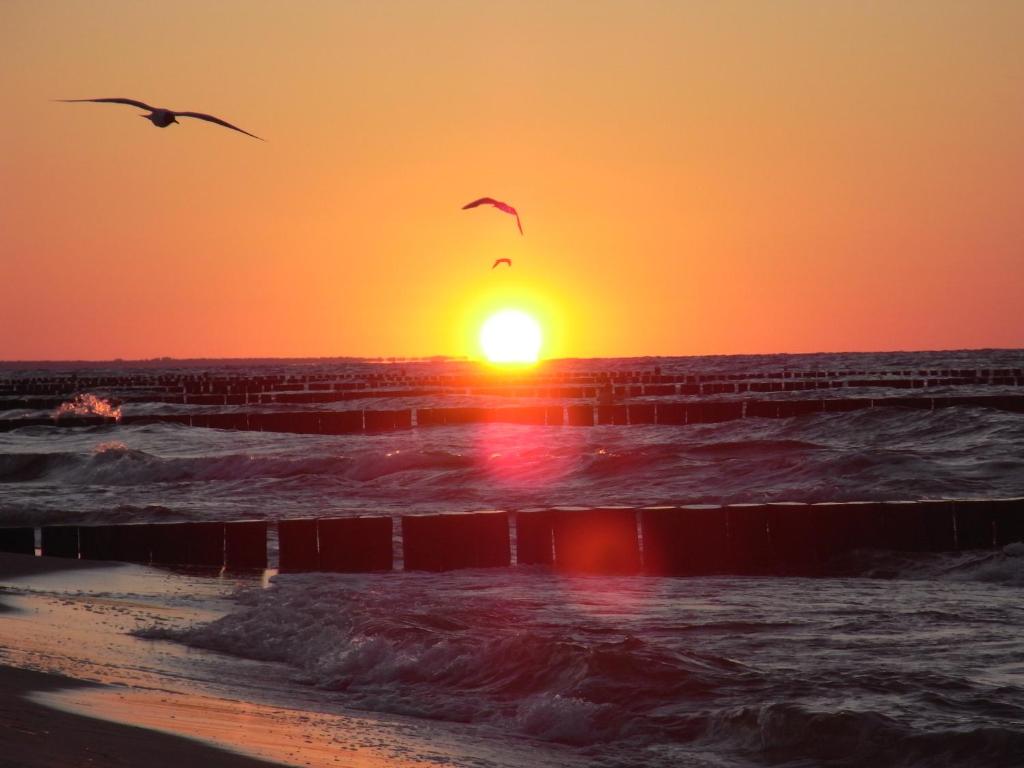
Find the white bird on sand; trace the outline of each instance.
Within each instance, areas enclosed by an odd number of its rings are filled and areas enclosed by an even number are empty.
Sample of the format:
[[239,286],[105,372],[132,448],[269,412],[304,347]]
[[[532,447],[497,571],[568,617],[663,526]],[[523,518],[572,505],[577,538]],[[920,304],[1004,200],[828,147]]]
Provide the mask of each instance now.
[[60,99],[61,102],[74,103],[86,102],[123,104],[137,107],[149,111],[148,115],[139,115],[153,122],[154,126],[163,128],[178,122],[177,117],[189,117],[204,120],[242,133],[262,141],[263,139],[223,120],[214,116],[202,113],[177,111],[163,108],[156,108],[136,100],[125,98],[97,98],[93,99]]

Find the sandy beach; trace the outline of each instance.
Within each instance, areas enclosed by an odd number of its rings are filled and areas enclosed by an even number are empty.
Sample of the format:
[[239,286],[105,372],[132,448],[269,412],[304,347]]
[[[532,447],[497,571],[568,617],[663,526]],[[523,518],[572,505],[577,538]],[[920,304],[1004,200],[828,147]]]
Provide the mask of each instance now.
[[[102,690],[100,687],[65,677],[0,665],[0,766],[20,767],[94,766],[98,768],[146,764],[155,768],[188,765],[212,765],[236,768],[254,768],[272,763],[214,748],[193,740],[96,718],[72,714],[32,701],[32,695],[66,691]],[[0,583],[12,578],[82,570],[110,570],[110,564],[0,554]],[[16,611],[0,601],[0,620]]]
[[1024,768],[1024,230],[1019,209],[1024,190],[1024,2],[625,2],[201,2],[0,0],[5,118],[0,128],[0,768],[255,766],[322,768]]
[[29,694],[79,688],[81,684],[71,679],[8,667],[0,668],[0,766],[51,768],[70,766],[93,766],[100,768],[146,765],[156,768],[174,768],[186,765],[221,766],[235,768],[255,768],[272,763],[214,748],[194,740],[95,718],[71,714],[33,702]]
[[[185,627],[214,619],[231,609],[230,597],[238,588],[258,588],[266,582],[253,575],[240,581],[204,574],[199,575],[124,564],[0,554],[0,766],[108,766],[151,765],[360,767],[465,765],[502,766],[523,765],[530,745],[511,749],[491,744],[463,730],[413,718],[368,716],[331,705],[328,697],[312,688],[296,699],[289,683],[291,673],[282,666],[229,658],[132,634],[149,627]],[[533,755],[533,765],[577,765],[577,759],[556,749]]]

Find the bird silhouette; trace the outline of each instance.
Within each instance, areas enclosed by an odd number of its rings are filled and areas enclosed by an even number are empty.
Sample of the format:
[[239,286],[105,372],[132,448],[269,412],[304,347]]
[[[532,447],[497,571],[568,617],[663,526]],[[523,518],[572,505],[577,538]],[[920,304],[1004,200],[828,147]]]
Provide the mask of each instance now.
[[217,117],[203,113],[183,111],[177,111],[164,108],[156,108],[136,100],[125,98],[96,98],[94,99],[61,99],[57,101],[68,103],[79,103],[83,102],[123,104],[147,110],[149,114],[141,116],[151,121],[154,126],[164,128],[176,123],[178,117],[190,117],[217,124],[263,141],[263,139]]
[[491,205],[498,209],[515,217],[518,228],[521,235],[523,234],[523,230],[518,213],[515,208],[505,203],[489,197],[483,197],[467,204],[463,206],[463,210],[474,208],[483,204]]
[[504,263],[511,267],[512,263],[510,258],[500,258],[496,260],[492,266],[492,270],[500,264]]

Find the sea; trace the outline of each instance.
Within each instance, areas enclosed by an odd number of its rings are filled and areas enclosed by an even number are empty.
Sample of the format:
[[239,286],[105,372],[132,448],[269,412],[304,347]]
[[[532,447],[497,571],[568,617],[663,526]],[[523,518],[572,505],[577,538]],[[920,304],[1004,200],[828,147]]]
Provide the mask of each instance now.
[[[380,728],[408,729],[449,745],[441,752],[404,753],[431,764],[649,766],[1024,766],[1024,543],[990,551],[932,554],[860,551],[841,577],[739,577],[572,576],[537,567],[372,575],[276,574],[177,591],[165,600],[190,607],[180,618],[149,620],[143,611],[123,629],[132,662],[118,665],[98,652],[47,651],[8,639],[0,661],[125,685],[189,685],[240,701],[266,701],[295,710],[372,716]],[[192,428],[175,424],[126,424],[69,428],[30,426],[0,433],[0,525],[147,522],[535,509],[556,506],[649,506],[737,502],[901,500],[1024,496],[1024,414],[973,405],[928,410],[881,408],[702,424],[571,427],[489,423],[330,436]],[[659,371],[670,375],[792,371],[1024,368],[1022,350],[562,360],[543,363],[552,372]],[[4,365],[0,379],[83,370],[95,372],[361,373],[397,369],[416,375],[473,372],[476,364],[460,361],[167,361],[139,363]],[[536,405],[545,400],[451,393],[317,405],[317,409]],[[125,402],[123,414],[226,412],[236,407]],[[987,386],[916,389],[915,396],[1022,394],[1020,387]],[[829,397],[896,397],[907,391],[836,389]],[[105,595],[138,602],[130,581]],[[454,732],[485,749],[463,749],[443,740]],[[0,411],[0,420],[46,414],[23,409]],[[50,590],[65,597],[87,587],[65,583]],[[16,598],[46,587],[6,588]]]

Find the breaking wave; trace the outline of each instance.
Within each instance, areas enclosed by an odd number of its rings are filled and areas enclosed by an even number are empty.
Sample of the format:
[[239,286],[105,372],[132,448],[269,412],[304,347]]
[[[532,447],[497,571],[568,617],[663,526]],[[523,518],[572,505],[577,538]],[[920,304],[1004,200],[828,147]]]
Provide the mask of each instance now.
[[[616,765],[674,764],[707,752],[734,758],[722,765],[758,764],[1003,766],[1023,748],[1024,688],[1012,669],[1024,646],[1014,625],[992,621],[990,589],[1010,590],[1000,598],[1017,603],[1024,580],[1024,544],[989,556],[937,555],[909,558],[881,553],[901,581],[897,588],[890,579],[744,579],[562,578],[541,572],[471,571],[454,574],[365,576],[293,575],[274,577],[272,588],[242,594],[239,610],[209,624],[184,629],[150,628],[139,635],[291,667],[298,682],[316,687],[353,708],[484,726],[572,746]],[[970,643],[949,643],[949,635],[970,637]],[[908,659],[908,647],[922,652]]]
[[120,405],[113,401],[90,393],[76,394],[71,400],[63,403],[54,411],[53,418],[58,419],[75,416],[81,417],[96,416],[120,420],[122,414]]

